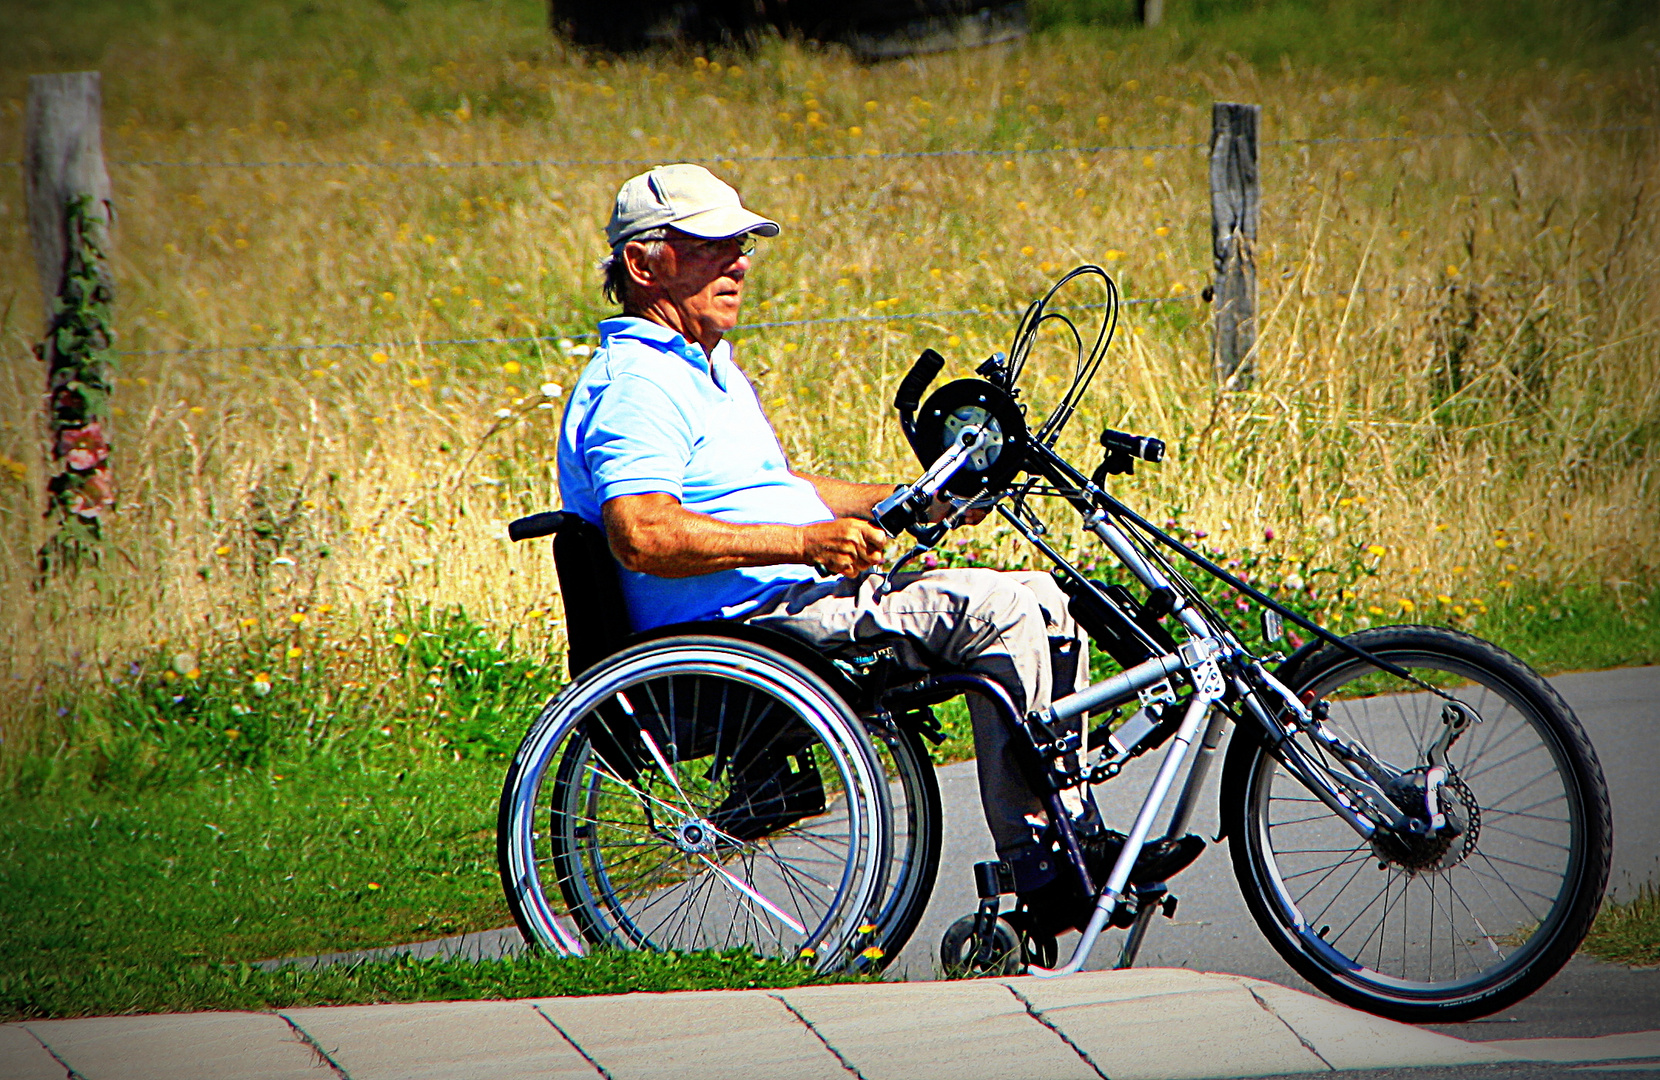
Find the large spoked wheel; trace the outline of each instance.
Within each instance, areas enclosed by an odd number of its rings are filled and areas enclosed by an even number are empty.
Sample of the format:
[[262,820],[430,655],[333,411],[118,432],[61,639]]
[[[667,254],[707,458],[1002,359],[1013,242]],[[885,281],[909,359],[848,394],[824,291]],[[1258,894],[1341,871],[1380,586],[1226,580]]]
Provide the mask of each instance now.
[[888,776],[893,836],[887,874],[887,890],[870,920],[869,947],[877,952],[861,952],[861,959],[876,967],[885,967],[909,941],[927,906],[937,877],[942,839],[942,812],[937,775],[920,736],[912,730],[895,728],[886,730],[868,728],[879,762]]
[[[1309,792],[1258,740],[1241,739],[1230,751],[1232,859],[1245,900],[1263,933],[1293,968],[1335,1000],[1410,1023],[1452,1021],[1486,1015],[1529,995],[1559,970],[1582,941],[1600,905],[1609,869],[1611,842],[1610,808],[1600,765],[1576,717],[1552,687],[1514,656],[1469,635],[1437,628],[1406,626],[1361,631],[1350,640],[1472,706],[1482,722],[1468,726],[1448,751],[1449,775],[1441,801],[1449,827],[1430,835],[1362,838]],[[1443,733],[1443,700],[1328,645],[1282,675],[1308,701],[1325,701],[1335,729],[1409,775],[1397,798],[1421,811],[1427,748]]]
[[652,641],[617,654],[583,675],[545,709],[520,747],[504,787],[498,823],[498,856],[509,905],[526,939],[566,952],[580,951],[579,937],[593,944],[629,949],[686,950],[746,947],[763,956],[810,957],[821,970],[845,966],[866,947],[868,921],[884,891],[891,831],[886,783],[861,723],[838,695],[804,667],[763,646],[733,639],[687,636]]

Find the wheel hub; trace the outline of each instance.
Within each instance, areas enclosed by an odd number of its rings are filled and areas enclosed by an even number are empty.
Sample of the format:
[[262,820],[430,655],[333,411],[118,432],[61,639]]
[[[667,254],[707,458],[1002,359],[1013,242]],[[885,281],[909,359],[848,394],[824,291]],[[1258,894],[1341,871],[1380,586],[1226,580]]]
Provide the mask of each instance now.
[[[1439,803],[1447,824],[1431,833],[1418,833],[1382,828],[1373,837],[1372,846],[1381,866],[1392,865],[1414,873],[1436,873],[1448,870],[1462,862],[1475,848],[1480,829],[1480,808],[1469,786],[1449,766],[1446,779],[1439,790]],[[1390,793],[1392,801],[1415,821],[1421,821],[1425,811],[1426,767],[1405,774]]]
[[717,832],[707,820],[700,818],[684,820],[672,830],[671,838],[680,851],[689,855],[708,854],[714,851]]

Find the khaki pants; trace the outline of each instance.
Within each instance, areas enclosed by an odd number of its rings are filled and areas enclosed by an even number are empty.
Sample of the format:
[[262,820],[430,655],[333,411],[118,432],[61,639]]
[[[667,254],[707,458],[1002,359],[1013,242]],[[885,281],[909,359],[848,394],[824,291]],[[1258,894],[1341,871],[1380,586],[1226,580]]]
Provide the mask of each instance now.
[[[1047,573],[964,568],[898,574],[890,591],[875,595],[885,576],[874,571],[855,578],[801,583],[745,621],[786,632],[827,653],[851,647],[896,646],[904,664],[917,670],[948,668],[986,675],[1005,688],[1021,711],[1046,708],[1053,700],[1088,685],[1088,639],[1066,610],[1066,596]],[[1022,777],[1010,745],[1010,735],[989,704],[978,693],[967,696],[973,727],[982,804],[1000,857],[1031,841],[1030,815],[1042,813],[1041,805]]]

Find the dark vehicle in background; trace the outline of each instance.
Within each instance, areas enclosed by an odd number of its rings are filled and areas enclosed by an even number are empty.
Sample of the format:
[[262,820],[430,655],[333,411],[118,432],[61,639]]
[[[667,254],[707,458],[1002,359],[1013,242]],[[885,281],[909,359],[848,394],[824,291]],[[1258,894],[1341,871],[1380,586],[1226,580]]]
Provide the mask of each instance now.
[[622,52],[677,45],[724,44],[740,45],[765,32],[845,44],[861,59],[869,61],[1004,41],[1024,35],[1026,28],[1025,0],[771,0],[550,0],[551,27],[580,45]]

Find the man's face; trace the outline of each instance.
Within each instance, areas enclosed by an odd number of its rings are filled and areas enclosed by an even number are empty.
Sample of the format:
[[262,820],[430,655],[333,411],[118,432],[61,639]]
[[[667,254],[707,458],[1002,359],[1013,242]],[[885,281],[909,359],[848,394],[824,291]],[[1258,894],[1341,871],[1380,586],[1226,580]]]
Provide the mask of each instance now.
[[749,243],[747,236],[720,240],[705,240],[671,232],[660,259],[661,281],[665,293],[680,311],[692,338],[703,340],[707,334],[723,335],[736,326],[744,281],[751,259],[744,252]]

